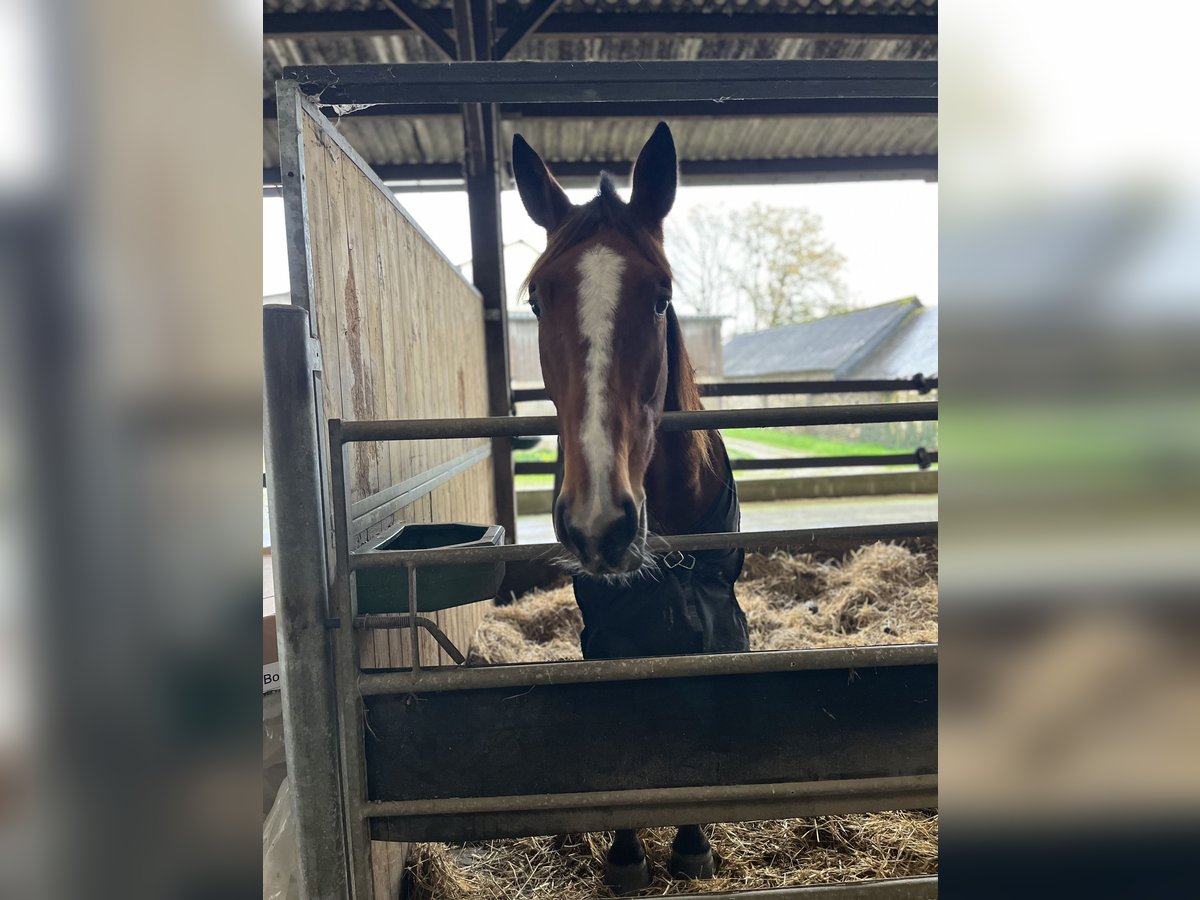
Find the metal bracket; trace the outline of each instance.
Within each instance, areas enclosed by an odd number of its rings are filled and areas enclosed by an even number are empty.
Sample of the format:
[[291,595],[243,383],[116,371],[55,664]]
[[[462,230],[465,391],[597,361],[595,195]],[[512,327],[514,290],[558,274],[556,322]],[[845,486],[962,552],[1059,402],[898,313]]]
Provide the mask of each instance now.
[[669,569],[682,568],[689,570],[693,569],[696,563],[695,557],[689,554],[685,554],[678,550],[674,550],[663,557],[663,562]]
[[309,336],[307,345],[309,366],[312,371],[318,372],[323,371],[323,367],[320,343],[316,337]]

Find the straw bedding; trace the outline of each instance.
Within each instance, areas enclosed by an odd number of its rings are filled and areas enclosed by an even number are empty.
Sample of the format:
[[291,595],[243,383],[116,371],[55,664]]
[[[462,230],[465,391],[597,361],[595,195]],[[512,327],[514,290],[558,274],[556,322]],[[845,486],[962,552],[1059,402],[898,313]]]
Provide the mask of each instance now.
[[[914,552],[904,547],[880,543],[857,550],[841,561],[819,561],[808,555],[749,554],[736,592],[748,619],[752,649],[789,649],[937,641],[937,550]],[[647,896],[787,886],[933,874],[937,871],[937,814],[931,811],[899,811],[709,826],[708,832],[720,861],[717,877],[701,882],[672,881],[665,870],[674,828],[642,830],[654,880]],[[424,844],[415,846],[411,866],[416,897],[426,900],[567,900],[608,895],[601,882],[609,835],[600,833],[478,842],[464,845]],[[570,586],[530,593],[509,606],[493,609],[479,627],[467,657],[469,665],[579,659],[580,616]]]

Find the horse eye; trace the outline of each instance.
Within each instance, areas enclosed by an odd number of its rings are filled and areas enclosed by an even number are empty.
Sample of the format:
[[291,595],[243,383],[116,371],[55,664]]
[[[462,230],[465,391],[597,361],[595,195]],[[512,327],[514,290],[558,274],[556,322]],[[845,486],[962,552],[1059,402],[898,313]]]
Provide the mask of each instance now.
[[656,316],[660,317],[664,316],[668,306],[671,301],[671,293],[668,291],[659,294],[655,304],[654,311]]
[[530,308],[533,313],[539,320],[542,312],[540,305],[535,302],[531,301],[530,304]]

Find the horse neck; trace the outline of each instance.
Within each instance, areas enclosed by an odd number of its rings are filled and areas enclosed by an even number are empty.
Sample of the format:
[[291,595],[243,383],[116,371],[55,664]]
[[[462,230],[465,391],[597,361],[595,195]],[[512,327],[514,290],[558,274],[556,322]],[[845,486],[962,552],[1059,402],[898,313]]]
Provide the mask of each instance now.
[[[722,463],[725,451],[721,437],[717,431],[693,432],[660,432],[646,475],[645,486],[649,516],[654,530],[664,534],[681,534],[693,532],[713,505],[724,484],[725,476]],[[691,365],[683,345],[677,322],[673,320],[668,329],[668,383],[664,411],[688,411],[704,409],[691,378]]]

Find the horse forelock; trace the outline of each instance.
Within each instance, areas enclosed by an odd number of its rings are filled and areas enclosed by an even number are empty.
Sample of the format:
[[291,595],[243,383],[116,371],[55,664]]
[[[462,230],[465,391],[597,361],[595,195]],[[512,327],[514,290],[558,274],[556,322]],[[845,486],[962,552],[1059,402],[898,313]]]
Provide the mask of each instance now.
[[671,269],[662,245],[661,236],[646,229],[620,197],[609,173],[602,171],[597,194],[585,204],[574,207],[563,222],[548,235],[546,249],[535,262],[520,288],[521,294],[526,294],[529,286],[545,268],[571,249],[595,238],[606,227],[621,233],[645,259],[662,269],[670,277]]

